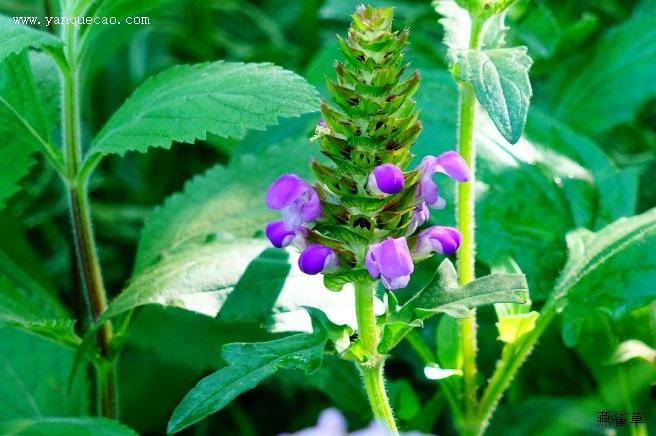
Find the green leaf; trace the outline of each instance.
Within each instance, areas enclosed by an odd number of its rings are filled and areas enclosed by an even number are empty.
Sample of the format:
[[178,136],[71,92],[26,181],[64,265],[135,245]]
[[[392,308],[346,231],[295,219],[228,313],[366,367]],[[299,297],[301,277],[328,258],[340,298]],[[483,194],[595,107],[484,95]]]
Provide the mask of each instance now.
[[[144,270],[130,281],[129,285],[110,304],[104,315],[108,319],[136,307],[147,304],[157,304],[184,308],[211,316],[215,316],[228,293],[232,290],[252,260],[256,258],[267,246],[266,241],[242,239],[230,241],[217,241],[189,249],[182,249],[164,258],[156,264]],[[261,277],[262,281],[272,279],[269,277]]]
[[70,395],[67,391],[67,381],[71,364],[73,360],[73,351],[38,336],[10,327],[0,327],[0,334],[0,405],[0,422],[22,418],[39,418],[45,416],[74,416],[86,413],[89,409],[86,379],[82,374],[74,379]]
[[470,316],[471,308],[483,305],[503,302],[512,303],[525,303],[528,298],[528,287],[524,274],[495,274],[482,277],[461,287],[457,286],[457,275],[455,269],[449,260],[445,259],[440,265],[432,280],[399,310],[392,314],[391,318],[385,326],[379,350],[384,353],[388,352],[413,328],[418,326],[421,321],[437,313],[443,313],[457,318]]
[[0,208],[4,206],[4,201],[19,190],[18,182],[28,173],[34,162],[30,155],[36,150],[44,151],[48,147],[49,139],[49,132],[36,86],[32,77],[26,53],[9,56],[4,62],[0,63],[0,145],[0,202]]
[[656,52],[656,26],[654,26],[654,14],[649,12],[646,7],[637,10],[630,19],[608,30],[591,50],[581,53],[577,65],[564,64],[560,70],[553,73],[551,83],[555,115],[581,131],[593,134],[599,134],[618,124],[631,121],[645,102],[656,95]]
[[514,343],[520,338],[534,329],[539,313],[534,311],[526,313],[516,314],[501,316],[496,324],[499,334],[499,340],[506,343]]
[[[588,168],[593,176],[596,189],[594,201],[597,205],[596,210],[589,211],[593,214],[589,222],[576,221],[577,226],[599,228],[623,216],[629,216],[635,214],[638,192],[638,176],[636,172],[630,169],[619,169],[602,149],[600,145],[587,136],[577,132],[564,123],[557,120],[537,108],[532,108],[527,123],[526,132],[531,141],[544,147],[562,154],[571,158]],[[566,179],[559,174],[561,180]]]
[[516,47],[482,50],[462,50],[454,52],[453,68],[455,77],[459,80],[471,83],[474,87],[477,99],[486,110],[499,131],[507,141],[513,144],[519,140],[525,125],[532,91],[528,73],[532,60],[527,54],[527,47]]
[[642,214],[629,218],[622,218],[595,233],[582,229],[571,232],[567,235],[569,258],[556,285],[554,296],[559,307],[564,309],[563,333],[566,344],[572,346],[576,344],[582,323],[586,316],[598,310],[617,318],[636,308],[652,302],[656,296],[656,289],[653,285],[656,281],[656,209],[652,209]]
[[146,81],[114,114],[92,142],[90,154],[124,154],[128,151],[144,152],[151,146],[169,148],[174,141],[191,143],[197,139],[205,139],[208,132],[223,137],[242,138],[246,129],[261,129],[277,124],[280,117],[291,117],[318,110],[318,102],[316,91],[300,77],[272,64],[245,64],[220,61],[206,64],[175,66]]
[[137,433],[117,421],[113,421],[105,418],[91,417],[39,417],[32,419],[21,419],[0,423],[0,433],[5,435],[58,436],[65,435],[68,436],[136,436]]
[[323,332],[293,335],[276,341],[246,344],[241,342],[224,346],[222,354],[228,366],[203,379],[191,390],[174,411],[167,428],[167,433],[176,433],[224,407],[238,395],[255,387],[263,380],[281,369],[294,369],[309,372],[314,371],[320,366],[324,347],[327,339]]
[[74,330],[75,319],[62,319],[52,318],[52,311],[47,310],[47,302],[36,298],[31,298],[25,293],[14,286],[6,277],[0,276],[0,327],[7,325],[24,329],[48,338],[60,343],[74,348],[81,342]]
[[6,57],[12,54],[19,53],[28,48],[57,47],[63,45],[60,39],[48,33],[40,31],[22,24],[16,24],[12,18],[0,14],[0,40],[2,43],[0,46],[0,62],[4,61]]
[[259,155],[246,154],[231,162],[228,167],[218,165],[187,183],[183,192],[173,195],[146,220],[138,248],[135,270],[136,275],[147,266],[166,256],[172,251],[184,246],[199,246],[210,240],[241,238],[251,238],[261,231],[267,222],[279,219],[279,213],[265,208],[265,193],[269,186],[283,173],[292,172],[304,177],[310,174],[308,163],[311,149],[304,139],[290,141],[281,146],[273,146],[261,151]]
[[528,287],[524,274],[494,274],[482,277],[461,287],[454,286],[455,269],[448,259],[443,261],[434,277],[418,295],[409,301],[401,308],[400,313],[404,316],[410,315],[411,310],[418,318],[424,318],[437,313],[444,313],[453,317],[470,317],[470,309],[477,306],[501,302],[516,303],[525,303],[528,297]]

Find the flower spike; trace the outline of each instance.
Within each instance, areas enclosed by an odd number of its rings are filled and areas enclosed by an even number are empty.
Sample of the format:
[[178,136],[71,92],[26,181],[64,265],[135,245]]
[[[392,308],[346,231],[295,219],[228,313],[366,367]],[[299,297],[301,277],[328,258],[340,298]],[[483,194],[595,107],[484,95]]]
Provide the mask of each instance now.
[[324,273],[326,286],[337,288],[353,278],[352,270],[367,270],[372,280],[380,279],[388,291],[406,287],[414,268],[413,261],[418,261],[435,252],[447,255],[458,249],[460,237],[447,228],[435,226],[416,235],[417,230],[429,220],[428,206],[443,208],[445,201],[439,197],[438,186],[431,180],[435,172],[442,172],[458,182],[466,181],[469,176],[464,160],[455,152],[447,152],[437,157],[427,155],[416,169],[409,168],[414,156],[410,150],[422,129],[418,111],[413,97],[420,83],[419,72],[407,73],[408,65],[404,63],[404,50],[408,37],[408,29],[394,30],[392,26],[393,9],[358,6],[346,39],[338,38],[343,60],[335,63],[336,78],[326,80],[331,97],[320,103],[321,116],[311,140],[331,162],[312,158],[310,166],[318,182],[313,187],[295,174],[284,174],[270,186],[266,199],[267,207],[282,211],[282,220],[267,224],[266,235],[275,247],[294,245],[303,251],[299,259],[299,268],[309,275]]

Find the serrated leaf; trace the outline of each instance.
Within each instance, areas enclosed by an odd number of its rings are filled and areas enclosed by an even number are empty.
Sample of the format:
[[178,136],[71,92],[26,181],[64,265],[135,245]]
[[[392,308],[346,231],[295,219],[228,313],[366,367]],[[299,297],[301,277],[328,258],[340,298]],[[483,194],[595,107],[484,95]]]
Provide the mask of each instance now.
[[21,419],[0,423],[0,433],[9,436],[13,435],[56,436],[66,435],[67,436],[137,436],[136,432],[119,422],[104,418],[92,417],[37,417],[33,419]]
[[318,110],[317,91],[303,79],[293,73],[271,64],[246,64],[219,61],[205,64],[175,66],[146,81],[114,114],[92,142],[90,154],[124,154],[128,151],[144,152],[151,146],[169,148],[173,141],[190,143],[197,139],[205,139],[208,132],[222,137],[243,138],[246,129],[262,130],[268,126],[277,124],[280,117],[293,117]]
[[28,48],[56,47],[62,45],[62,41],[58,38],[48,33],[37,30],[26,25],[14,23],[14,19],[0,14],[0,40],[2,43],[0,46],[0,62],[4,61],[6,57],[12,54],[19,53]]
[[507,141],[513,144],[519,140],[525,126],[532,90],[528,73],[533,60],[528,56],[526,47],[516,47],[482,50],[465,50],[454,53],[454,66],[455,76],[462,81],[471,83],[474,87],[477,99],[485,109],[499,131]]
[[43,144],[49,141],[48,129],[38,93],[31,73],[26,52],[8,56],[6,60],[0,63],[0,145],[0,201],[0,208],[4,206],[4,201],[19,190],[18,182],[28,173],[35,161],[30,157],[34,151],[41,149]]
[[218,165],[188,182],[183,192],[172,195],[146,221],[139,244],[135,266],[135,274],[175,249],[187,245],[202,245],[210,238],[251,238],[264,229],[266,223],[280,218],[278,212],[266,208],[264,199],[267,188],[283,173],[294,173],[306,178],[310,172],[307,164],[311,149],[304,139],[291,140],[280,146],[272,146],[257,155],[245,154],[234,160],[226,167]]
[[644,213],[630,218],[622,218],[594,233],[584,229],[580,229],[569,233],[567,239],[569,258],[556,285],[554,296],[560,308],[564,309],[563,334],[566,344],[572,346],[576,344],[583,320],[594,310],[601,310],[616,318],[625,314],[635,308],[647,304],[656,298],[656,289],[653,285],[656,281],[656,209],[652,209]]
[[75,319],[60,319],[52,318],[47,308],[47,302],[32,298],[12,284],[7,278],[0,276],[0,327],[9,326],[20,328],[45,337],[74,348],[79,344],[81,340],[74,331]]
[[224,407],[238,395],[257,386],[261,381],[281,369],[295,369],[310,372],[320,367],[326,336],[322,331],[317,333],[293,335],[276,341],[247,344],[237,343],[224,346],[222,356],[229,365],[203,379],[189,392],[174,411],[167,428],[167,433],[176,433]]

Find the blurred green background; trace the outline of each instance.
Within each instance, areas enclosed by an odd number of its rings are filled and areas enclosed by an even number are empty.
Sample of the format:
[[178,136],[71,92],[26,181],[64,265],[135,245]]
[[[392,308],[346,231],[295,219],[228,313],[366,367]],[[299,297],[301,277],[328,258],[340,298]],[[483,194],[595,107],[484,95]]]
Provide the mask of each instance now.
[[[521,0],[508,12],[509,44],[527,46],[534,63],[530,73],[534,92],[525,138],[511,147],[483,125],[479,137],[482,179],[477,220],[481,272],[500,255],[512,255],[529,277],[532,299],[537,307],[549,293],[566,256],[564,233],[579,226],[595,230],[620,217],[640,213],[656,205],[656,0]],[[247,62],[272,62],[301,74],[326,96],[323,80],[338,55],[335,33],[344,34],[357,3],[349,0],[176,0],[140,14],[152,18],[150,26],[115,26],[105,31],[93,52],[90,74],[85,79],[84,137],[90,138],[138,85],[148,77],[172,65],[224,59]],[[655,363],[638,357],[619,364],[609,363],[619,344],[631,338],[656,347],[656,303],[622,311],[622,302],[615,302],[613,320],[602,312],[586,313],[577,347],[567,348],[561,338],[561,320],[550,326],[498,409],[488,434],[601,434],[596,421],[597,410],[626,410],[628,405],[647,414],[656,433]],[[107,287],[115,295],[129,278],[143,221],[168,195],[182,189],[186,180],[216,164],[284,142],[297,141],[299,147],[314,147],[308,140],[319,114],[287,120],[266,132],[251,132],[242,142],[217,138],[136,154],[105,159],[90,183],[93,215]],[[160,434],[178,401],[200,378],[220,366],[220,345],[232,341],[249,341],[272,337],[264,329],[245,323],[228,323],[172,308],[147,307],[138,312],[120,363],[122,420],[143,434]],[[41,161],[22,184],[24,188],[0,214],[0,271],[10,277],[30,279],[59,294],[81,315],[83,304],[76,298],[80,284],[73,272],[66,199],[53,171]],[[184,434],[275,434],[311,425],[322,409],[332,406],[342,409],[354,429],[366,425],[369,413],[356,370],[347,363],[329,360],[317,374],[282,373],[241,397],[219,413],[188,430]],[[418,156],[455,148],[456,87],[447,71],[439,17],[428,0],[371,1],[374,6],[395,6],[396,27],[409,26],[411,35],[407,58],[423,78],[417,98],[424,130],[414,150]],[[442,434],[454,434],[447,405],[434,383],[424,378],[421,360],[408,346],[400,346],[388,367],[392,400],[402,423],[409,428]],[[481,371],[490,375],[499,349],[492,309],[481,311],[480,343]],[[53,64],[41,54],[33,53],[30,58],[51,114],[57,113],[59,95],[47,87],[59,80]],[[13,16],[48,15],[48,2],[0,0],[0,13]],[[427,277],[434,265],[427,261],[413,278],[414,285]],[[423,330],[426,340],[435,343],[436,321]],[[442,223],[452,221],[452,208],[435,217]]]

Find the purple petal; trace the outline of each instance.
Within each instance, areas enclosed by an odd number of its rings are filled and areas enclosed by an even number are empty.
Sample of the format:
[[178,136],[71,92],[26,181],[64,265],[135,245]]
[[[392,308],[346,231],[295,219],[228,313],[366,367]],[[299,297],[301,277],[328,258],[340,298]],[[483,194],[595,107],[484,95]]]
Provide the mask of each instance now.
[[424,224],[428,221],[430,214],[425,202],[423,202],[412,211],[411,219],[408,225],[406,236],[411,236],[416,230],[416,229]]
[[338,266],[338,258],[331,248],[318,244],[312,244],[305,249],[299,258],[298,263],[300,270],[309,275],[315,275],[321,272],[328,272],[334,269]]
[[405,180],[404,179],[403,173],[400,168],[392,164],[384,164],[375,168],[370,175],[368,179],[368,188],[371,192],[379,195],[382,194],[393,194],[401,192],[403,189]]
[[269,188],[266,195],[266,206],[275,210],[282,209],[291,205],[310,188],[309,184],[294,174],[286,174],[279,177]]
[[319,417],[317,424],[317,428],[331,435],[338,435],[346,432],[347,428],[347,424],[345,419],[337,409],[331,408],[323,411]]
[[310,186],[308,186],[308,190],[304,193],[303,201],[300,207],[300,213],[302,217],[305,222],[311,222],[320,217],[321,215],[321,206],[320,199],[316,191]]
[[421,174],[417,192],[417,197],[423,198],[431,207],[440,209],[444,207],[446,203],[444,199],[439,196],[439,190],[432,178],[434,173],[440,172],[445,174],[457,181],[462,182],[469,180],[469,171],[466,163],[462,157],[457,153],[453,151],[448,151],[438,157],[430,156],[425,156],[418,168]]
[[281,248],[289,245],[292,241],[296,233],[292,231],[286,229],[284,224],[282,221],[270,222],[266,227],[265,232],[267,237],[275,248]]
[[453,179],[459,182],[466,182],[469,178],[469,170],[465,161],[460,154],[454,151],[448,151],[435,158],[435,165],[436,171],[445,173],[446,174]]
[[376,263],[374,252],[371,247],[366,254],[365,261],[366,267],[371,277],[375,279],[381,274]]
[[365,261],[369,272],[374,278],[380,275],[384,286],[389,289],[398,289],[407,285],[414,267],[405,237],[395,239],[389,238],[377,244],[370,245]]
[[456,229],[451,227],[433,226],[419,233],[416,246],[413,253],[416,258],[423,258],[428,256],[434,251],[445,255],[449,255],[455,252],[461,244],[461,233]]

